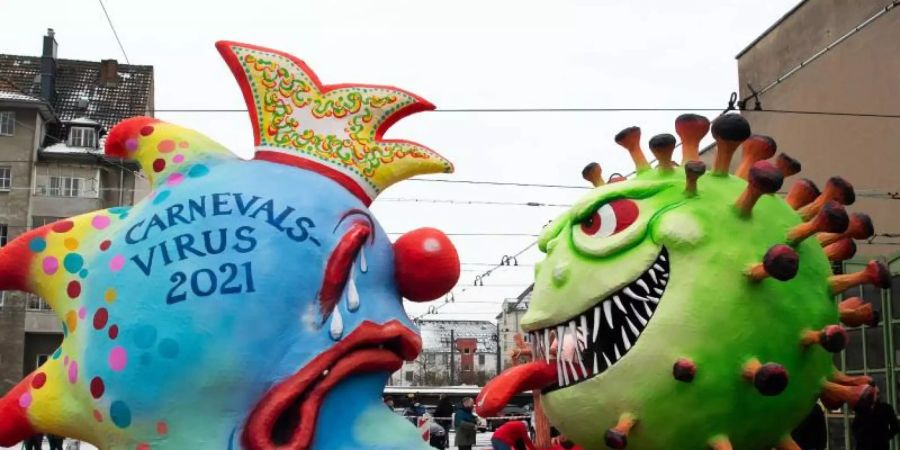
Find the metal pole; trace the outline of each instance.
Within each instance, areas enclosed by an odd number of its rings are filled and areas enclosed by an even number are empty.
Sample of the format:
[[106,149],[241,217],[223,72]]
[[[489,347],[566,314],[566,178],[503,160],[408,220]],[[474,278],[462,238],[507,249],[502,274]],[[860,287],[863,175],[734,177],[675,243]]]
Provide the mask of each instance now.
[[497,332],[495,336],[496,348],[496,371],[495,375],[499,375],[501,372],[501,359],[502,353],[501,349],[500,328],[500,324],[498,319],[497,328]]
[[451,329],[450,332],[450,384],[451,386],[455,385],[454,381],[455,367],[455,330]]

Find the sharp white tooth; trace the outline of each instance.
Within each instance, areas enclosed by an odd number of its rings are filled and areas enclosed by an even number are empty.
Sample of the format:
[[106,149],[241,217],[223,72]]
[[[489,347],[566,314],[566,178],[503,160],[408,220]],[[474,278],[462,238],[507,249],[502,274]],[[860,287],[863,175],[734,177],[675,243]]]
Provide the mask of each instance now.
[[621,355],[617,346],[617,344],[614,344],[615,361],[616,360],[617,362],[620,358],[621,360]]
[[658,284],[659,282],[656,274],[654,269],[652,268],[651,267],[648,271],[649,274],[654,284]]
[[648,295],[647,300],[655,304],[659,304],[658,303],[660,299],[656,297],[649,296]]
[[650,290],[646,282],[642,279],[638,279],[636,282],[636,284],[642,288],[646,293],[650,293]]
[[335,307],[332,313],[330,327],[330,335],[333,340],[338,340],[341,338],[343,331],[343,324],[342,317],[340,313],[340,308],[336,306]]
[[653,268],[662,272],[665,272],[664,268],[660,265],[658,263],[654,263]]
[[630,319],[626,316],[626,321],[630,329],[635,337],[639,336],[640,332],[633,324]]
[[635,300],[644,302],[649,301],[648,299],[633,292],[630,287],[627,287],[623,289],[623,293],[627,296]]
[[648,318],[652,317],[653,313],[648,304],[649,303],[643,303],[644,308]]
[[583,339],[583,348],[588,348],[588,338],[590,331],[588,327],[586,315],[587,313],[580,315],[580,335]]
[[360,304],[360,300],[357,288],[356,289],[354,278],[351,271],[350,276],[348,280],[347,289],[347,306],[349,311],[354,312],[359,308]]
[[549,336],[550,330],[546,329],[542,331],[544,354],[545,362],[548,363],[550,362],[550,345]]
[[636,318],[641,324],[642,326],[646,326],[648,322],[641,316],[635,308],[634,304],[632,302],[631,307],[631,308]]
[[631,346],[630,340],[628,338],[624,328],[621,328],[621,333],[624,345],[625,351],[629,350]]
[[660,260],[664,262],[668,261],[667,260],[667,257],[666,259],[665,255],[660,254],[659,257]]
[[[667,279],[669,276],[669,274],[665,272],[661,275],[662,278]],[[665,285],[665,281],[664,280],[660,282],[664,283],[662,284]]]
[[612,364],[607,356],[604,352],[601,352],[605,361],[606,365],[607,368],[611,367]]
[[360,270],[362,273],[366,273],[368,269],[367,260],[366,261],[364,246],[360,248],[359,256],[360,254]]
[[[558,338],[557,357],[558,361],[563,361],[562,353],[565,345],[566,332],[565,331],[565,326],[559,325],[561,326],[557,326],[557,340]],[[570,384],[569,383],[569,379],[567,371],[563,363],[563,379],[566,385]]]
[[612,299],[613,299],[613,301],[619,309],[621,311],[624,313],[628,313],[627,312],[620,299],[618,295],[614,295]]
[[[577,325],[576,327],[574,320],[569,322],[569,326],[572,333],[572,337],[576,340],[575,351],[575,359],[577,360],[578,364],[582,370],[582,374],[586,373],[587,371],[582,361],[581,352],[578,345]],[[577,374],[575,374],[575,378],[577,382]]]
[[606,300],[603,302],[604,314],[609,327],[613,329],[613,324],[611,312],[611,304],[610,300]]
[[599,331],[600,324],[601,318],[601,307],[597,305],[594,309],[594,318],[592,338],[592,342],[596,344]]
[[558,383],[559,386],[565,386],[564,381],[561,363],[561,360],[557,359],[556,362],[557,369]]
[[656,294],[661,295],[665,292],[661,289],[657,288],[653,288],[653,290]]
[[593,359],[593,374],[597,374],[599,371],[598,357],[596,353],[595,352]]
[[571,361],[566,361],[566,364],[571,371],[571,381],[574,382],[578,381],[580,378],[578,373],[574,365]]

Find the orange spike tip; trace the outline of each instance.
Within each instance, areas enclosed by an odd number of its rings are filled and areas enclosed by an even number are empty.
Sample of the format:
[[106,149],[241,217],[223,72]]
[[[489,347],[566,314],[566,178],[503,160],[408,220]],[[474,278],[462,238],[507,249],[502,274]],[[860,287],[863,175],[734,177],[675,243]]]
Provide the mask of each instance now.
[[863,325],[873,326],[877,326],[880,320],[880,313],[872,308],[872,304],[864,302],[860,297],[851,297],[840,302],[839,306],[840,320],[843,324],[849,327],[855,327]]
[[775,164],[782,172],[784,177],[786,178],[796,174],[800,172],[802,168],[801,163],[795,159],[784,153],[782,153],[777,156]]
[[837,353],[845,349],[848,341],[849,337],[844,329],[838,325],[829,325],[819,331],[815,331],[809,330],[804,333],[801,339],[801,345],[808,348],[813,345],[821,345],[827,351],[831,353]]
[[788,231],[787,235],[787,239],[790,244],[794,246],[798,245],[801,241],[813,235],[818,232],[843,232],[847,227],[849,223],[849,219],[843,206],[835,201],[830,200],[821,208],[812,220],[797,225]]
[[684,163],[684,168],[686,176],[685,194],[690,197],[697,196],[697,180],[706,173],[706,166],[704,162],[696,160],[691,160]]
[[670,134],[658,134],[650,139],[649,144],[651,151],[658,162],[658,168],[661,173],[672,173],[674,165],[672,160],[672,156],[676,145],[676,140],[674,136]]
[[718,117],[712,122],[711,127],[713,137],[716,141],[717,148],[716,149],[715,160],[712,171],[714,175],[727,175],[732,157],[738,146],[750,136],[751,132],[749,124],[745,118],[738,114],[726,114]]
[[625,449],[627,446],[627,437],[630,431],[636,423],[635,417],[629,413],[623,413],[620,417],[616,426],[607,430],[605,436],[605,442],[608,447],[614,449]]
[[859,240],[864,240],[869,238],[874,235],[874,227],[871,218],[866,213],[851,213],[848,228],[842,233],[822,233],[817,236],[821,245],[826,246],[843,238],[850,237]]
[[678,381],[688,383],[692,382],[696,374],[696,365],[692,360],[685,358],[679,358],[673,366],[673,377]]
[[731,443],[729,439],[725,436],[718,436],[709,440],[709,445],[710,449],[715,450],[732,450],[733,448]]
[[766,253],[762,263],[757,263],[748,270],[747,274],[750,279],[754,281],[760,281],[770,276],[780,281],[786,281],[795,277],[799,267],[799,256],[793,248],[787,245],[781,244],[773,245]]
[[836,370],[829,378],[829,381],[846,386],[862,386],[872,384],[873,378],[867,375],[860,375],[852,376]]
[[690,161],[699,161],[699,145],[703,137],[709,132],[710,126],[710,122],[706,117],[695,114],[682,114],[676,118],[675,125],[675,129],[682,143],[682,162],[685,164]]
[[752,135],[742,143],[742,159],[740,164],[734,175],[746,180],[754,163],[771,158],[775,153],[777,149],[777,144],[771,137],[762,135]]
[[595,187],[601,186],[605,184],[603,180],[602,173],[602,169],[600,165],[596,162],[592,162],[587,164],[582,171],[582,176],[585,180],[589,182]]
[[742,216],[749,216],[754,205],[763,194],[771,194],[776,192],[782,185],[783,177],[780,171],[768,161],[756,161],[749,170],[749,176],[748,185],[736,202],[736,206]]
[[841,177],[832,177],[827,182],[824,191],[812,202],[798,210],[799,214],[806,220],[814,216],[825,203],[832,200],[844,205],[852,205],[855,201],[855,192],[853,186]]
[[792,209],[797,210],[815,200],[820,194],[818,187],[811,180],[803,178],[796,182],[790,189],[785,198],[786,201]]
[[828,381],[823,383],[823,390],[820,395],[823,405],[829,409],[838,409],[845,403],[849,405],[855,412],[870,410],[878,398],[879,393],[878,388],[872,385],[850,386],[846,386]]
[[743,375],[745,379],[752,382],[759,393],[765,396],[773,396],[778,395],[785,390],[788,384],[788,374],[785,368],[779,364],[771,363],[762,364],[755,358],[746,363],[743,369]]
[[886,289],[890,287],[890,272],[885,264],[876,260],[871,260],[863,270],[855,273],[835,275],[829,277],[829,283],[832,294],[836,295],[852,287],[864,284],[871,284],[882,289]]
[[824,248],[824,252],[830,261],[841,261],[849,259],[853,257],[857,251],[857,247],[854,241],[849,238],[844,238],[829,245]]
[[637,172],[641,172],[650,168],[650,166],[646,159],[640,146],[641,130],[639,127],[633,126],[624,129],[615,135],[615,142],[626,149],[629,153],[635,165]]

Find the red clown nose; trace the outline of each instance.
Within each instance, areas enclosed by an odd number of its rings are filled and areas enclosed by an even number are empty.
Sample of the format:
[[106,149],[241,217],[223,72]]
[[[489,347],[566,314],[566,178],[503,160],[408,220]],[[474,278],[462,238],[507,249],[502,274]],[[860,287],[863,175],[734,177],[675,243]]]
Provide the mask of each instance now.
[[395,275],[400,294],[411,301],[422,302],[437,299],[451,290],[459,280],[460,272],[460,263],[458,253],[449,238],[442,232],[433,228],[421,228],[403,234],[393,245],[395,254]]

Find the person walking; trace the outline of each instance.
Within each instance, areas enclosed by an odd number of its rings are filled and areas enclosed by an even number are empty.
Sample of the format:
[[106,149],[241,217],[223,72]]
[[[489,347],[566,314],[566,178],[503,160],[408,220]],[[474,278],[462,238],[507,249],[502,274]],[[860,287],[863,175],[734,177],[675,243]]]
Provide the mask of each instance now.
[[429,422],[429,445],[435,449],[444,450],[447,446],[448,434],[446,429],[435,421],[433,420]]
[[791,436],[800,449],[805,450],[825,450],[827,443],[827,436],[826,419],[825,414],[820,404],[815,402],[811,411],[803,421],[792,431]]
[[44,437],[42,434],[35,434],[28,438],[24,443],[24,450],[41,450]]
[[64,438],[56,435],[48,434],[47,437],[50,446],[50,450],[63,450]]
[[900,429],[894,409],[888,404],[883,401],[879,400],[868,410],[857,411],[851,427],[856,445],[856,450],[889,450],[890,442]]
[[441,395],[434,412],[435,422],[444,429],[444,433],[447,438],[445,441],[445,446],[441,448],[447,448],[449,445],[449,431],[452,423],[451,418],[453,414],[453,406],[450,399],[445,395]]
[[527,424],[523,421],[514,420],[506,423],[497,428],[492,435],[491,442],[493,450],[535,450],[535,446],[530,438]]
[[455,443],[459,450],[472,450],[473,445],[476,443],[477,418],[473,412],[474,404],[474,400],[470,397],[464,397],[461,404],[456,410],[454,417],[454,425],[456,434]]

